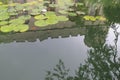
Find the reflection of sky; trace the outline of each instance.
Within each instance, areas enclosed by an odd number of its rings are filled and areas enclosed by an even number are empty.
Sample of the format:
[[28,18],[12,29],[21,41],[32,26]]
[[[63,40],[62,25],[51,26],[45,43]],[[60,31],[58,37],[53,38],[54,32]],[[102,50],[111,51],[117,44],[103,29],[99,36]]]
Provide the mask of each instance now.
[[43,80],[45,73],[46,70],[50,70],[52,68],[57,64],[59,59],[62,59],[67,67],[74,70],[75,68],[76,70],[79,65],[79,64],[84,62],[84,59],[86,59],[87,55],[85,54],[88,48],[89,47],[85,46],[84,41],[83,43],[84,36],[76,36],[78,37],[61,38],[57,39],[53,39],[49,38],[47,40],[40,42],[38,39],[37,41],[32,43],[28,42],[22,43],[17,43],[15,42],[7,44],[0,44],[0,80]]
[[[115,39],[114,30],[111,28],[110,28],[107,36],[106,43],[113,46],[115,45],[114,40]],[[118,55],[120,58],[120,35],[119,36],[117,43],[117,48],[119,49],[117,49],[119,54]],[[116,24],[118,28],[117,31],[119,33],[120,34],[120,26],[119,24]]]

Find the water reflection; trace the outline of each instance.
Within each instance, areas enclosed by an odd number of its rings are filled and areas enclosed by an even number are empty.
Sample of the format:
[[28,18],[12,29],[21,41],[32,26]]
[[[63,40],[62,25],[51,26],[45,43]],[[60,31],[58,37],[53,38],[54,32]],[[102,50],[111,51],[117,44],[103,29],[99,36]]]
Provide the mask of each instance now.
[[[96,46],[93,45],[91,49],[89,50],[88,51],[88,57],[86,61],[85,59],[85,64],[80,64],[80,67],[77,69],[76,74],[77,75],[70,76],[69,73],[68,68],[67,70],[65,66],[64,65],[64,64],[60,59],[59,64],[55,65],[57,66],[51,71],[48,71],[46,76],[46,80],[119,80],[120,78],[120,56],[117,55],[120,54],[119,50],[117,49],[120,49],[116,46],[118,46],[119,31],[120,27],[119,24],[114,24],[114,27],[112,24],[111,28],[112,27],[115,38],[114,39],[114,45],[106,44],[104,39],[103,43],[102,40],[102,39],[97,38],[98,42],[98,45]],[[98,33],[102,32],[100,33],[105,33],[105,35],[102,35],[98,37],[104,38],[107,32],[103,30],[98,29],[101,31]],[[94,36],[93,38],[91,34],[92,40],[96,41],[94,39]],[[93,35],[92,30],[90,30],[90,31]],[[93,27],[93,30],[94,31],[97,31],[95,30],[94,29]],[[66,73],[65,75],[61,73]],[[88,32],[90,35],[89,31]],[[89,40],[88,42],[90,42]]]
[[88,57],[86,61],[85,60],[85,64],[81,64],[79,68],[76,72],[76,75],[74,76],[69,76],[68,73],[69,75],[68,69],[65,68],[63,62],[61,62],[61,59],[59,62],[53,70],[54,71],[48,71],[46,76],[46,80],[119,80],[120,78],[120,58],[117,58],[116,49],[113,48],[116,48],[111,46],[105,45],[101,45],[101,46],[91,49],[88,52],[89,56]]
[[108,32],[108,28],[106,26],[104,27],[96,26],[98,27],[88,27],[86,32],[84,41],[87,46],[92,47],[94,48],[104,44],[105,42],[106,36]]

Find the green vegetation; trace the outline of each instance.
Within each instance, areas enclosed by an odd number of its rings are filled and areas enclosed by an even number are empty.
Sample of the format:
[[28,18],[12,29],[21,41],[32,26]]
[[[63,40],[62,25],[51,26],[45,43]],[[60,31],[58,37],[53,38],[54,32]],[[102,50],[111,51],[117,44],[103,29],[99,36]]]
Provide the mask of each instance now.
[[50,11],[48,12],[44,15],[38,15],[34,17],[36,20],[35,25],[39,27],[43,27],[49,25],[56,24],[60,21],[67,21],[69,19],[65,16],[58,16],[53,12]]
[[94,21],[98,20],[101,21],[106,21],[106,18],[101,16],[95,16],[97,17],[91,16],[85,16],[83,17],[85,20]]
[[[60,21],[67,21],[69,20],[77,22],[75,23],[81,25],[85,24],[86,21],[96,22],[97,21],[102,22],[106,22],[108,21],[113,23],[118,22],[119,24],[120,20],[119,15],[120,14],[118,10],[119,10],[120,6],[119,5],[120,1],[118,0],[109,0],[111,1],[105,0],[81,0],[76,2],[73,0],[63,0],[65,1],[56,0],[51,2],[50,0],[38,0],[21,4],[22,3],[15,3],[11,0],[10,4],[5,4],[9,2],[6,0],[5,1],[1,0],[0,5],[0,22],[1,32],[5,32],[3,31],[8,28],[11,24],[13,26],[24,25],[22,26],[27,25],[29,24],[25,22],[31,20],[31,16],[33,18],[34,16],[35,21],[32,23],[37,27],[44,27],[50,25],[56,24]],[[11,30],[7,30],[7,32],[13,32],[14,32],[14,29]],[[22,31],[18,30],[15,30],[15,32],[19,32],[23,32]],[[42,10],[46,10],[46,12],[42,12]],[[28,27],[25,31],[29,30],[29,28]],[[3,28],[4,26],[8,26],[7,27]],[[102,14],[99,13],[103,12],[102,13]],[[75,19],[77,20],[72,20]],[[81,19],[78,19],[79,18]]]

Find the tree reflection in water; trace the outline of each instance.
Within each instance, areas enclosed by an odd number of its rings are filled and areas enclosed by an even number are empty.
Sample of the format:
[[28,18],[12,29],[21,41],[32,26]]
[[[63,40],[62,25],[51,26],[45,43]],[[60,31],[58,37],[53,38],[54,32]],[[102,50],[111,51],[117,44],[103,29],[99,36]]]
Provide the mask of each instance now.
[[76,72],[76,75],[74,76],[70,76],[68,75],[69,71],[69,70],[65,68],[64,63],[60,60],[58,65],[56,65],[56,67],[52,70],[54,71],[48,71],[46,76],[46,80],[119,80],[120,78],[120,58],[117,57],[118,51],[117,53],[117,48],[118,34],[117,36],[115,31],[114,29],[115,38],[116,36],[115,41],[115,45],[113,46],[109,46],[106,44],[99,44],[99,46],[94,47],[88,51],[88,55],[89,53],[87,60],[86,59],[85,64],[80,64],[80,66]]

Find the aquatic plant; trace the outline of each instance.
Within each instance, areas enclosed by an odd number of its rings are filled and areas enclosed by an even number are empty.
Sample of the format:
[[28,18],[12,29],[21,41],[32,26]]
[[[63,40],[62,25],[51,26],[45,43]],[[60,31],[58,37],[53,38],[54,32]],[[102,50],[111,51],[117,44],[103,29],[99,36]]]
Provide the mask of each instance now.
[[41,26],[39,27],[43,26],[41,27],[49,25],[56,24],[60,21],[67,21],[69,19],[65,16],[58,16],[54,13],[56,12],[52,12],[50,11],[46,13],[44,17],[44,15],[38,15],[33,18],[37,19],[37,21],[35,23],[36,26]]
[[35,25],[41,27],[47,26],[48,25],[46,21],[44,20],[39,20],[35,22]]
[[0,26],[8,24],[8,21],[0,21]]
[[29,14],[34,15],[39,15],[41,11],[38,9],[33,9],[31,13]]
[[58,12],[61,14],[68,14],[68,11],[66,10],[59,10]]
[[13,28],[13,31],[16,32],[26,32],[29,28],[29,26],[24,24],[20,24],[22,25],[19,25]]
[[1,5],[4,3],[0,2],[0,6]]
[[59,5],[55,4],[49,4],[49,7],[57,7]]
[[83,17],[85,20],[94,21],[98,20],[101,21],[106,21],[106,18],[102,16],[91,16],[87,15]]
[[65,16],[58,16],[57,20],[58,18],[58,21],[68,21],[69,19]]
[[21,17],[20,15],[18,19],[22,20],[25,21],[23,20],[28,20],[32,17],[29,15],[22,15]]
[[17,18],[19,19],[14,19],[9,21],[9,23],[17,25],[25,23],[25,20],[23,19]]
[[9,15],[7,12],[0,12],[0,20],[5,20],[9,19],[10,16]]
[[38,20],[41,19],[43,19],[41,20],[48,18],[46,16],[42,15],[38,15],[34,17],[34,18]]
[[76,16],[78,15],[74,12],[69,12],[68,15],[71,16]]
[[17,25],[13,24],[8,25],[2,26],[1,27],[1,32],[7,33],[10,32],[24,32],[28,30],[29,28],[29,26],[24,24]]
[[8,25],[4,25],[6,26],[1,26],[1,27],[0,31],[6,33],[11,32],[12,31],[12,27]]

